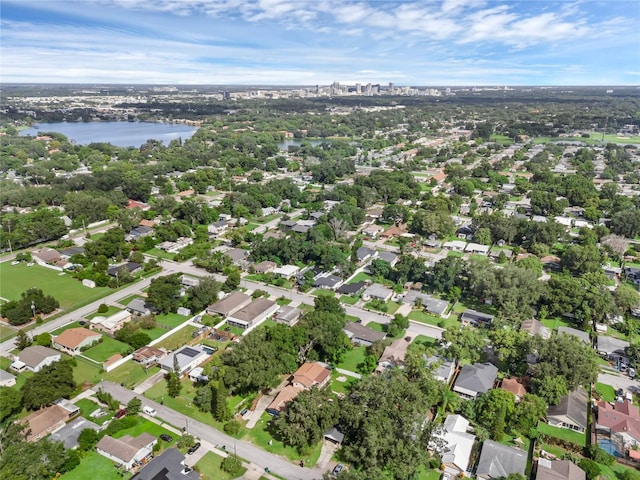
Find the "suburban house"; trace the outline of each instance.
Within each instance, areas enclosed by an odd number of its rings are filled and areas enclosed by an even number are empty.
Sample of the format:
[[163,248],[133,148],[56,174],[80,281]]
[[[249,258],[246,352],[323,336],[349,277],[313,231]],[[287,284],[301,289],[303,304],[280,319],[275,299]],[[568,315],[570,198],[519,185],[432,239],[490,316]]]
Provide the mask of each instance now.
[[449,473],[453,476],[458,476],[462,474],[468,475],[469,467],[469,463],[475,440],[475,436],[467,432],[469,428],[469,421],[461,415],[448,415],[445,420],[442,428],[436,435],[438,439],[442,441],[442,448],[436,448],[441,457],[445,472]]
[[542,324],[539,320],[533,318],[522,321],[520,330],[527,332],[531,336],[539,336],[547,341],[551,336],[551,330],[547,327]]
[[603,335],[597,335],[597,350],[600,355],[612,360],[622,360],[627,361],[628,357],[627,357],[625,349],[629,347],[630,343],[626,341]]
[[287,404],[297,397],[300,392],[313,387],[322,388],[327,384],[331,376],[331,371],[319,363],[304,363],[290,378],[290,383],[281,389],[273,400],[266,409],[267,413],[276,416],[286,409]]
[[317,362],[308,363],[308,362],[300,366],[293,374],[291,378],[291,385],[307,389],[308,389],[314,386],[321,388],[327,384],[331,376],[331,371],[323,365]]
[[570,460],[551,460],[540,458],[537,463],[535,480],[586,480],[586,474],[583,470]]
[[393,267],[395,266],[399,259],[399,256],[392,252],[390,252],[385,250],[383,251],[377,252],[377,258],[381,260],[383,260],[389,262],[390,266]]
[[227,324],[230,325],[245,329],[252,327],[259,324],[275,313],[279,309],[279,305],[276,302],[263,297],[261,297],[256,299],[247,305],[237,310],[232,314],[227,317]]
[[506,378],[502,380],[500,388],[513,394],[515,398],[516,403],[520,402],[524,397],[527,393],[525,387],[514,378]]
[[377,255],[377,252],[369,247],[364,246],[357,249],[356,254],[357,261],[361,263],[374,257]]
[[480,327],[478,326],[486,327],[490,326],[493,322],[494,316],[489,314],[470,309],[466,309],[463,313],[460,318],[460,320],[463,326],[467,326],[471,325],[475,327]]
[[332,290],[337,286],[342,283],[342,279],[336,275],[330,274],[322,275],[317,277],[314,281],[313,287],[317,288],[321,288],[325,289]]
[[37,264],[43,265],[55,263],[61,260],[61,254],[56,250],[48,247],[44,247],[40,249],[32,252],[32,257]]
[[555,406],[550,406],[547,411],[547,422],[549,425],[572,430],[582,433],[584,433],[587,427],[587,412],[589,397],[587,393],[583,388],[580,387],[576,390],[571,392],[562,399],[559,405]]
[[401,226],[392,226],[388,228],[383,232],[380,235],[382,238],[389,239],[396,237],[398,237],[406,233],[407,231],[405,227],[406,226],[399,225]]
[[591,340],[588,333],[584,331],[578,330],[571,327],[566,327],[562,326],[557,328],[558,334],[562,334],[571,335],[579,339],[584,343],[591,345]]
[[445,383],[448,385],[451,381],[455,372],[456,364],[455,360],[451,360],[444,358],[440,356],[431,356],[426,359],[427,365],[433,369],[432,373],[434,379]]
[[149,368],[157,364],[160,360],[166,356],[166,352],[163,350],[155,347],[149,346],[144,346],[137,350],[133,354],[133,360],[137,363],[145,367],[145,368]]
[[346,284],[341,285],[336,291],[337,293],[347,295],[357,295],[363,290],[366,285],[364,281],[354,283]]
[[484,245],[476,243],[472,243],[470,242],[465,246],[464,251],[469,253],[487,255],[489,250],[489,246]]
[[386,336],[386,334],[380,331],[374,330],[359,323],[351,322],[347,322],[343,330],[352,343],[364,346],[371,346],[374,342],[383,340]]
[[4,370],[0,370],[0,387],[11,387],[16,385],[16,376]]
[[235,248],[230,249],[225,251],[224,255],[230,259],[234,265],[242,267],[246,266],[248,261],[249,253],[247,250]]
[[17,372],[21,372],[27,370],[33,372],[37,372],[46,366],[61,360],[61,353],[50,348],[38,345],[33,345],[24,349],[15,357],[15,361],[11,365],[12,369]]
[[157,437],[145,432],[136,437],[132,437],[127,435],[117,439],[105,434],[96,446],[97,453],[121,465],[128,471],[136,471],[151,460],[153,452],[153,446],[158,442]]
[[86,250],[82,247],[74,246],[76,247],[70,247],[63,250],[62,249],[61,255],[61,259],[65,260],[69,260],[75,255],[83,255],[85,251]]
[[341,445],[344,440],[344,434],[334,427],[329,429],[324,432],[323,438],[336,445]]
[[[448,301],[434,298],[427,294],[423,293],[418,290],[413,289],[406,293],[402,299],[402,303],[409,304],[416,306],[421,306],[430,313],[440,316],[444,316],[450,305]],[[420,285],[416,285],[420,282],[413,284],[411,288],[423,287]]]
[[635,445],[640,447],[640,415],[638,406],[633,405],[631,401],[625,399],[624,402],[616,402],[613,406],[604,400],[597,403],[596,417],[596,429],[605,433],[609,433],[612,437],[616,436],[623,445],[625,450]]
[[52,405],[41,409],[24,418],[22,422],[27,425],[26,430],[26,441],[31,442],[36,441],[44,437],[49,434],[59,430],[65,426],[67,420],[78,414],[80,409],[66,400],[58,400]]
[[277,263],[270,261],[262,261],[262,262],[255,264],[254,263],[251,267],[255,273],[260,274],[264,274],[273,272],[277,267]]
[[300,270],[299,266],[286,264],[280,267],[278,267],[273,270],[273,273],[282,277],[288,280],[297,275]]
[[118,265],[113,265],[108,267],[107,272],[108,276],[116,277],[124,272],[131,274],[137,273],[142,270],[142,265],[134,262],[128,262]]
[[279,323],[283,323],[293,327],[296,324],[303,314],[302,310],[296,307],[293,307],[289,305],[285,305],[280,307],[277,311],[274,316],[274,320]]
[[464,249],[466,245],[465,241],[458,240],[454,240],[452,241],[448,241],[446,242],[441,246],[445,249],[454,251],[458,251],[462,252]]
[[409,337],[405,337],[394,340],[395,341],[385,348],[378,362],[375,372],[379,373],[389,368],[403,365],[406,355],[407,349],[410,343]]
[[174,371],[174,356],[177,360],[178,368],[180,376],[184,376],[187,372],[203,363],[209,356],[209,353],[199,345],[193,346],[186,345],[184,346],[160,360],[159,364],[162,370],[169,372]]
[[377,283],[374,283],[366,289],[363,293],[362,297],[364,301],[377,299],[385,302],[389,300],[393,296],[393,291],[389,288]]
[[472,365],[464,365],[454,383],[453,391],[465,398],[475,399],[479,395],[492,389],[497,378],[498,368],[490,363],[477,363]]
[[185,471],[185,456],[176,448],[169,448],[160,455],[154,458],[145,465],[137,474],[133,476],[131,480],[172,480],[176,479],[187,480],[198,480],[201,478],[199,473],[192,469]]
[[67,329],[60,334],[61,335],[52,336],[52,347],[70,355],[75,355],[81,352],[85,347],[89,347],[100,340],[102,336],[100,333],[81,327]]
[[127,310],[123,310],[113,314],[108,317],[100,316],[93,317],[90,321],[90,328],[94,330],[100,331],[108,334],[113,335],[124,326],[125,323],[129,322],[132,318],[132,314]]
[[220,315],[224,317],[234,313],[252,302],[251,296],[245,294],[237,291],[229,294],[221,300],[212,305],[207,308],[207,315]]
[[140,316],[147,316],[151,314],[154,309],[151,305],[147,303],[145,299],[141,298],[135,298],[126,305],[126,309],[132,314]]
[[372,224],[373,225],[369,225],[362,230],[362,234],[372,239],[377,239],[381,232],[384,231],[384,228],[378,225]]
[[527,462],[527,452],[498,443],[491,440],[486,440],[483,444],[476,470],[476,478],[484,480],[506,477],[510,474],[517,474],[524,475]]

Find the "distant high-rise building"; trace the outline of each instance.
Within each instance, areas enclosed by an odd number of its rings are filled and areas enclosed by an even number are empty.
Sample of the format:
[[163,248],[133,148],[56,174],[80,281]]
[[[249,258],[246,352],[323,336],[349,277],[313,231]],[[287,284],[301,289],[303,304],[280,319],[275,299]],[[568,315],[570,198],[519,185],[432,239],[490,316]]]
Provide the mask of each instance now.
[[361,94],[362,92],[362,87],[360,83],[356,83],[355,88],[356,95],[357,94]]
[[389,82],[389,88],[388,86],[389,93],[394,93],[394,84],[393,82]]

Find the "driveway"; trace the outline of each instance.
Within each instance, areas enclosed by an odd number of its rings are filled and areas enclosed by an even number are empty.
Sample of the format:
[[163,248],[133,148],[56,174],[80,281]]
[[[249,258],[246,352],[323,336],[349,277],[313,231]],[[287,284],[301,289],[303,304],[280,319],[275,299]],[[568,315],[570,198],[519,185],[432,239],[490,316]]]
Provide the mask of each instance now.
[[150,406],[157,411],[156,417],[178,428],[184,427],[188,433],[200,439],[202,443],[207,442],[211,446],[215,445],[226,446],[227,451],[235,450],[240,457],[245,459],[256,465],[260,469],[267,467],[275,474],[288,480],[311,480],[321,478],[322,474],[319,470],[313,470],[301,467],[285,458],[267,452],[248,442],[236,439],[212,427],[137,394],[112,382],[101,382],[102,387],[121,403],[125,404],[134,397],[141,398],[143,406]]

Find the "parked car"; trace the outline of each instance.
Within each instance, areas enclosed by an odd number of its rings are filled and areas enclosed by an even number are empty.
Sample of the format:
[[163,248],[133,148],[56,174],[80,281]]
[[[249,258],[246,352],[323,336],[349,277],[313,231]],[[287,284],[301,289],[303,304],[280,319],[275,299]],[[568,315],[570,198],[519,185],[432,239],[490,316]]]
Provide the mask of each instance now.
[[124,409],[122,409],[118,411],[115,416],[116,419],[119,419],[125,416],[126,414],[126,410]]
[[16,265],[20,264],[20,261],[13,261],[12,260],[11,265]]
[[630,367],[628,370],[628,376],[633,379],[634,378],[636,377],[636,372],[635,368]]
[[240,416],[244,416],[247,412],[248,410],[245,408],[241,410],[240,415]]
[[337,475],[342,472],[343,468],[344,470],[344,465],[341,464],[337,464],[332,471],[333,475]]
[[200,442],[196,442],[193,446],[189,448],[187,453],[190,454],[192,454],[198,450],[201,445],[201,443]]
[[150,416],[154,417],[157,413],[155,409],[149,406],[144,406],[142,410],[144,411],[142,412]]
[[158,437],[162,440],[166,442],[170,442],[173,440],[172,436],[171,436],[167,434],[162,434]]

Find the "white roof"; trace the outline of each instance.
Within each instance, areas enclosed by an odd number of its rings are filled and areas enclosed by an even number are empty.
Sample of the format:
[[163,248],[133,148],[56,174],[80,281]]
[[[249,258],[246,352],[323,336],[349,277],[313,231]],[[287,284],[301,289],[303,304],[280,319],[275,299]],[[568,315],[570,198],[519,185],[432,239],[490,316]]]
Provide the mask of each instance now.
[[438,436],[443,440],[445,445],[441,453],[443,463],[451,463],[455,465],[463,472],[468,470],[469,462],[476,436],[466,433],[466,428],[469,424],[468,420],[459,415],[449,415],[445,421],[444,426],[444,431]]
[[100,316],[95,317],[89,321],[93,325],[101,324],[105,329],[112,329],[118,325],[121,322],[131,317],[131,313],[125,310],[123,310],[112,315],[108,317]]
[[293,275],[299,271],[300,269],[298,266],[292,265],[287,264],[282,266],[275,269],[274,269],[273,273],[281,275],[285,275],[289,276]]

